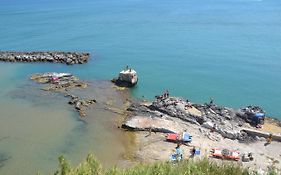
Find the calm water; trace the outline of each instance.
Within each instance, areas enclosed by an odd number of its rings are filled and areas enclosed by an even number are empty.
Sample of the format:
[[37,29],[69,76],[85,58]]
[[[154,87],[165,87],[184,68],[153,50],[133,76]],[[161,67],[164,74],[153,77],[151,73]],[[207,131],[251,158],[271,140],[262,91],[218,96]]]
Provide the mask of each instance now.
[[[19,110],[31,110],[29,105],[11,99],[8,94],[14,89],[25,83],[27,78],[31,73],[45,71],[69,71],[77,74],[84,79],[110,79],[122,68],[127,64],[132,66],[138,71],[140,78],[138,86],[131,91],[136,98],[144,96],[151,99],[165,89],[169,89],[172,95],[182,96],[196,102],[207,102],[211,96],[215,99],[216,103],[233,107],[240,107],[251,104],[261,105],[269,115],[281,118],[280,106],[281,102],[281,12],[281,1],[277,0],[156,0],[83,0],[79,1],[69,0],[48,1],[44,0],[0,0],[0,50],[20,50],[24,51],[37,50],[45,50],[86,51],[92,53],[92,60],[86,65],[69,66],[49,64],[10,64],[0,63],[1,107],[1,125],[16,127],[15,132],[6,133],[16,136],[20,129],[24,130],[24,125],[14,124],[24,120],[28,126],[29,116],[22,114]],[[65,120],[69,120],[69,127],[76,127],[80,122],[68,116],[76,115],[66,111],[52,110],[53,116],[66,116]],[[11,118],[7,108],[12,108],[10,103],[16,103],[17,109]],[[58,148],[56,140],[60,140],[59,136],[51,141],[54,148]],[[38,111],[50,110],[39,104]],[[6,145],[0,147],[1,150],[9,150]],[[36,133],[37,141],[40,137],[40,133]],[[20,151],[15,148],[12,152]],[[2,129],[1,134],[6,130]],[[54,122],[55,118],[49,122]],[[67,128],[63,128],[66,133]]]
[[[114,107],[119,107],[123,106],[122,99],[126,98],[126,94],[122,95],[117,92],[112,90],[110,82],[98,81],[93,81],[88,89],[83,92],[74,92],[84,95],[85,92],[88,98],[95,98],[99,103],[87,111],[87,117],[81,120],[78,115],[71,106],[67,104],[67,100],[62,95],[41,91],[38,86],[34,86],[33,82],[19,84],[15,87],[10,87],[1,91],[0,132],[0,174],[34,174],[38,171],[46,173],[54,172],[58,164],[57,156],[64,155],[75,165],[84,159],[88,153],[94,153],[97,158],[102,162],[104,167],[128,164],[127,158],[130,158],[130,152],[132,148],[130,145],[133,140],[129,133],[122,132],[117,126],[121,116],[104,110],[104,103],[109,102]],[[125,161],[123,157],[127,157]]]

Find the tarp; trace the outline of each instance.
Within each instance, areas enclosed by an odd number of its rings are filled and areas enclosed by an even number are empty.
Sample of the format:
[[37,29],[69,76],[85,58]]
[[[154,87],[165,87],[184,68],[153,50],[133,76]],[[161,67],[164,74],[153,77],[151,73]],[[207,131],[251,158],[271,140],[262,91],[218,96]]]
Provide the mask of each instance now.
[[265,117],[265,114],[263,113],[256,113],[255,116],[256,117],[260,118],[261,117]]

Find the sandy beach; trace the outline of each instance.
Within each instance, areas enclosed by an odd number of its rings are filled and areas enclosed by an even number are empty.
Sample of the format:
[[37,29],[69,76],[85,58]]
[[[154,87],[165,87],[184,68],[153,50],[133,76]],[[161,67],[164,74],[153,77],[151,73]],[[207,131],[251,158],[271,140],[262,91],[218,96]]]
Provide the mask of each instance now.
[[[137,147],[135,155],[136,160],[142,162],[170,161],[170,156],[175,153],[175,148],[178,144],[174,142],[167,142],[166,137],[167,133],[181,133],[186,132],[192,135],[192,141],[189,143],[180,145],[184,152],[183,157],[185,159],[190,159],[193,147],[200,149],[200,155],[196,155],[193,159],[201,159],[206,157],[213,161],[227,163],[232,163],[240,165],[248,169],[252,172],[256,171],[260,173],[266,172],[271,169],[276,169],[274,170],[281,174],[281,141],[274,140],[269,144],[264,144],[267,142],[266,137],[254,136],[250,136],[248,135],[246,140],[235,138],[228,138],[224,136],[219,132],[214,132],[202,125],[187,121],[177,117],[168,115],[157,110],[150,110],[152,102],[141,102],[140,106],[135,105],[134,108],[128,108],[133,111],[138,111],[130,115],[132,116],[125,123],[129,132],[133,131],[136,135]],[[268,134],[270,133],[279,137],[281,134],[281,128],[277,120],[266,118],[262,128],[256,128],[247,123],[243,123],[240,128],[242,132],[244,128],[247,129]],[[210,156],[212,148],[234,150],[240,153],[238,161],[230,160],[224,160]],[[254,159],[248,162],[242,161],[242,155],[252,153]],[[194,107],[182,110],[188,110],[189,114],[188,115],[194,116],[196,111],[199,113]],[[180,106],[178,105],[185,102],[179,100],[175,106]],[[166,106],[167,109],[172,110],[171,106]],[[232,132],[230,128],[229,133]],[[154,101],[153,103],[158,103]]]
[[[241,165],[244,167],[251,169],[249,170],[266,171],[270,167],[274,166],[281,173],[281,148],[281,143],[273,141],[272,143],[264,147],[265,141],[258,141],[250,144],[240,143],[236,140],[226,139],[222,138],[219,134],[213,133],[205,129],[199,130],[199,127],[195,127],[190,125],[185,129],[193,136],[193,140],[191,144],[181,146],[184,152],[184,159],[189,159],[191,151],[193,147],[200,148],[201,152],[200,156],[195,156],[195,159],[201,158],[208,157],[213,161],[229,162]],[[136,132],[137,138],[137,142],[139,146],[136,152],[136,157],[138,161],[144,162],[165,161],[169,161],[169,158],[175,151],[176,144],[169,142],[165,141],[166,134],[160,133],[154,133],[152,132],[150,136],[148,132]],[[242,162],[240,159],[239,161],[223,160],[211,157],[210,150],[213,148],[224,148],[232,150],[237,150],[241,153],[247,153],[252,152],[253,154],[254,160],[249,162]],[[212,138],[218,139],[220,141],[213,140]]]

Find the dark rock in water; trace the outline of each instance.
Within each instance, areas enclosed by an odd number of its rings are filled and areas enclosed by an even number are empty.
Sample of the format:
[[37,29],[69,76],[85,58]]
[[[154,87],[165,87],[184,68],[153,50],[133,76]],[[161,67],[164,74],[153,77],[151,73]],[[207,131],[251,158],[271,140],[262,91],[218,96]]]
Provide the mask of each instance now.
[[0,168],[4,166],[6,161],[7,161],[12,158],[12,157],[3,153],[0,153]]
[[75,103],[75,107],[77,110],[81,110],[81,101],[77,101],[76,105]]
[[69,73],[59,73],[51,72],[53,73],[47,72],[49,73],[44,73],[36,74],[32,75],[30,79],[47,86],[43,88],[43,90],[56,92],[60,93],[64,93],[65,98],[66,97],[70,97],[68,104],[72,105],[82,118],[86,116],[86,110],[89,106],[90,105],[96,103],[96,99],[83,99],[69,93],[68,90],[74,88],[85,88],[89,85],[85,82],[81,81],[76,77]]
[[60,63],[64,63],[69,65],[76,64],[82,64],[87,62],[91,54],[87,53],[69,52],[18,52],[4,51],[0,51],[0,61],[9,62],[45,62]]
[[57,91],[64,90],[68,88],[80,87],[81,88],[85,88],[89,85],[85,82],[81,81],[76,77],[69,73],[63,73],[49,72],[47,73],[43,73],[33,74],[30,78],[30,79],[39,83],[45,84],[47,85],[44,89],[44,90],[49,91]]
[[123,87],[133,87],[138,83],[131,83],[126,81],[122,81],[117,78],[114,78],[110,81],[113,82],[116,86]]
[[89,106],[90,105],[91,105],[97,102],[95,99],[83,99],[68,93],[65,94],[66,97],[70,97],[71,98],[68,103],[69,104],[73,106],[74,106],[75,110],[78,112],[81,117],[85,117],[86,115],[86,110]]

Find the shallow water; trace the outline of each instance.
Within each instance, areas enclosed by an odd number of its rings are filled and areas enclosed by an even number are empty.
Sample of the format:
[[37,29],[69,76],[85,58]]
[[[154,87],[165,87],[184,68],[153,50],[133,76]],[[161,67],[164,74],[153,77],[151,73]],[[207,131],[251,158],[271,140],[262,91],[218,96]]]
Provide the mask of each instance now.
[[[92,57],[89,63],[84,65],[67,66],[60,64],[20,64],[0,63],[0,135],[0,141],[0,154],[4,157],[11,157],[0,170],[3,174],[12,174],[25,169],[27,174],[38,169],[46,170],[57,165],[45,163],[54,161],[59,154],[66,153],[75,163],[89,151],[93,151],[105,162],[117,162],[116,158],[102,158],[103,150],[116,157],[124,148],[115,136],[110,120],[116,117],[103,118],[106,114],[101,111],[88,118],[88,124],[77,120],[77,114],[66,104],[64,98],[44,96],[44,100],[18,93],[22,87],[31,87],[28,83],[28,76],[33,73],[49,71],[72,72],[83,79],[92,81],[98,79],[111,79],[127,64],[134,67],[138,72],[140,79],[139,83],[131,92],[134,97],[140,98],[144,96],[150,99],[164,90],[169,89],[171,95],[182,96],[192,101],[203,103],[209,101],[209,97],[213,97],[216,103],[236,108],[251,104],[263,106],[269,116],[281,117],[280,109],[281,65],[280,53],[281,47],[281,0],[208,0],[160,0],[151,1],[145,0],[102,0],[83,0],[79,1],[69,0],[14,0],[6,1],[2,0],[0,4],[0,50],[18,50],[22,51],[45,50],[84,51],[90,52]],[[114,152],[103,139],[103,135],[112,139],[117,139],[118,150]],[[40,130],[38,134],[34,133],[35,129]],[[78,140],[86,144],[77,144]],[[98,144],[93,140],[100,140]],[[29,153],[34,150],[35,154]],[[16,169],[12,166],[21,167]],[[49,124],[40,123],[42,121]]]
[[[106,102],[113,99],[119,99],[119,101],[112,101],[112,105],[119,108],[123,106],[122,98],[128,98],[125,92],[120,93],[113,90],[111,82],[97,81],[85,92],[82,93],[89,98],[95,98],[99,103],[87,111],[88,115],[85,119],[80,119],[78,115],[71,106],[67,104],[67,99],[61,95],[40,90],[40,86],[36,85],[32,82],[28,82],[16,88],[9,89],[2,97],[0,101],[1,105],[0,117],[0,155],[7,160],[1,161],[0,174],[34,174],[38,171],[45,173],[54,171],[57,167],[58,163],[57,158],[61,155],[65,156],[75,165],[85,158],[88,153],[94,153],[97,158],[107,167],[117,164],[121,165],[125,163],[123,160],[126,153],[126,149],[130,150],[129,144],[132,137],[117,128],[117,123],[121,116],[104,109]],[[82,92],[78,91],[76,93],[80,94]]]

